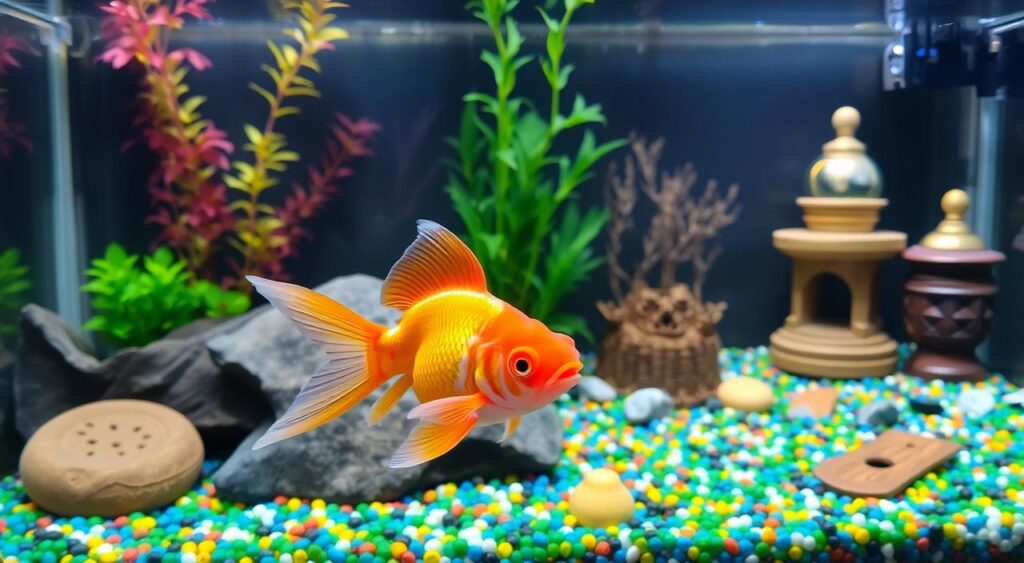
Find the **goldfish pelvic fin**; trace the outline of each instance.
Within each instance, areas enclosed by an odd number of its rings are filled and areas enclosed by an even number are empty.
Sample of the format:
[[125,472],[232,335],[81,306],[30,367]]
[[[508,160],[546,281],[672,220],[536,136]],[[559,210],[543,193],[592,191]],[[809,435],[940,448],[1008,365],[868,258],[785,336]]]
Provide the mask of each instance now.
[[389,463],[390,468],[404,468],[416,466],[436,458],[446,453],[456,446],[470,431],[478,420],[478,415],[474,412],[464,419],[455,423],[445,424],[422,422],[415,427],[408,438],[395,453]]
[[421,300],[444,291],[459,289],[483,292],[487,290],[484,271],[474,254],[456,235],[437,223],[421,219],[418,224],[418,236],[391,270],[384,283],[381,294],[381,304],[404,312]]
[[329,361],[307,381],[289,408],[254,445],[254,450],[315,428],[342,414],[359,402],[383,382],[384,376],[379,373],[375,358],[376,344],[385,327],[369,321],[324,295],[299,286],[248,276],[249,282],[283,314],[296,323],[299,329],[320,345],[328,355]]
[[380,396],[374,404],[368,416],[368,423],[375,426],[398,402],[412,385],[412,377],[407,375],[403,375],[389,387],[385,393]]
[[517,416],[510,419],[506,422],[504,434],[498,442],[500,443],[504,442],[510,438],[515,432],[519,426],[521,421],[521,416]]
[[421,404],[412,409],[408,414],[409,419],[421,419],[427,422],[439,424],[457,424],[471,416],[475,416],[475,412],[486,404],[487,400],[483,394],[479,393],[468,395],[448,397]]

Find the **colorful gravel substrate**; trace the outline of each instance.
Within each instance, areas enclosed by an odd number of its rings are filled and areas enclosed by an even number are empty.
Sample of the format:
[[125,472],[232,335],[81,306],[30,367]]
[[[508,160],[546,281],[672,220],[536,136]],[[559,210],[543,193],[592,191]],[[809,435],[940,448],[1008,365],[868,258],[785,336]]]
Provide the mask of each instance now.
[[[711,406],[678,411],[674,418],[635,427],[625,421],[621,402],[580,404],[567,398],[559,403],[566,431],[564,456],[552,476],[446,484],[394,502],[340,506],[323,502],[281,498],[250,507],[220,499],[207,479],[172,507],[149,514],[132,514],[114,519],[56,518],[41,512],[25,498],[17,480],[8,476],[0,486],[0,547],[7,561],[235,561],[242,563],[273,561],[525,561],[558,560],[611,561],[949,561],[1024,560],[1024,411],[997,401],[997,409],[978,419],[966,418],[954,404],[959,393],[970,387],[1000,396],[1015,389],[997,377],[979,385],[927,384],[906,376],[834,383],[842,390],[836,413],[824,421],[787,420],[784,397],[807,386],[809,380],[782,374],[769,366],[766,349],[724,351],[722,361],[726,373],[762,376],[774,385],[780,403],[772,413],[747,415]],[[857,424],[855,414],[859,406],[876,399],[889,399],[901,407],[899,429],[956,440],[967,448],[938,472],[928,474],[896,499],[856,499],[826,491],[811,472],[816,463],[874,439],[876,430]],[[587,469],[607,466],[619,472],[637,499],[635,519],[622,526],[591,530],[577,525],[566,509],[569,490]],[[923,414],[911,408],[910,395],[940,403],[944,414]]]

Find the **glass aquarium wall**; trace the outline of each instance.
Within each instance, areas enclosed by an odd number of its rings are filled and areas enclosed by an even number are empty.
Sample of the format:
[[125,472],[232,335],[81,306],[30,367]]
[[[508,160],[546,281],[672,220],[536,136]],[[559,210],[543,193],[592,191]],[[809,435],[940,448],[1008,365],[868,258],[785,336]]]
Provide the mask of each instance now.
[[993,327],[993,338],[987,351],[989,361],[993,369],[1017,378],[1024,377],[1024,297],[1022,289],[1024,272],[1024,101],[1020,98],[1009,98],[999,101],[993,109],[996,131],[992,132],[990,146],[981,151],[989,158],[995,213],[987,230],[990,234],[992,245],[1005,253],[1007,260],[995,270],[1001,290],[998,300],[998,308]]
[[[606,124],[593,127],[598,142],[630,138],[665,139],[659,165],[665,172],[691,163],[697,174],[695,191],[714,178],[722,189],[738,184],[739,217],[721,232],[722,251],[704,282],[706,299],[729,303],[719,330],[725,345],[763,345],[788,313],[790,260],[771,247],[772,230],[803,224],[795,199],[804,194],[808,167],[835,133],[829,121],[835,108],[852,104],[862,115],[857,134],[882,172],[888,206],[882,211],[880,228],[904,231],[913,244],[940,220],[939,196],[950,187],[972,186],[977,170],[980,97],[971,85],[886,90],[895,70],[888,54],[901,35],[889,5],[869,0],[826,5],[801,1],[685,3],[638,0],[631,2],[599,2],[580,11],[569,30],[563,64],[575,66],[561,101],[567,112],[577,92],[601,107]],[[296,98],[293,106],[302,113],[281,118],[278,128],[299,160],[260,199],[273,207],[285,206],[291,184],[301,184],[327,151],[340,113],[352,120],[364,118],[379,126],[365,141],[372,153],[347,162],[336,193],[305,220],[294,248],[275,270],[304,285],[315,285],[338,275],[361,272],[383,277],[413,236],[415,219],[431,218],[462,234],[466,230],[447,192],[451,161],[459,156],[447,140],[458,134],[467,92],[494,92],[494,75],[479,53],[494,46],[490,30],[455,2],[354,2],[338,19],[350,36],[319,54],[318,96]],[[145,77],[136,64],[117,68],[100,58],[112,45],[101,29],[102,13],[93,2],[70,2],[67,13],[76,30],[76,53],[70,60],[70,107],[76,193],[81,199],[82,259],[101,257],[111,242],[123,245],[129,253],[143,253],[166,241],[151,188],[160,161],[141,136],[139,84]],[[246,153],[247,124],[262,128],[267,119],[267,101],[248,84],[267,86],[271,82],[261,65],[275,65],[267,40],[282,40],[289,16],[274,2],[219,2],[206,4],[212,18],[199,21],[187,15],[184,27],[174,32],[172,46],[203,57],[185,80],[190,94],[204,98],[195,109],[224,132],[233,149],[230,161]],[[606,267],[601,265],[558,306],[583,317],[599,340],[605,323],[595,304],[612,296]],[[882,269],[881,308],[887,332],[904,341],[900,304],[905,263],[892,259]],[[630,149],[624,146],[598,160],[593,175],[574,195],[582,209],[604,207],[609,166],[622,167]],[[551,96],[537,58],[520,69],[515,90],[544,113]],[[545,23],[531,2],[514,11],[524,39],[522,53],[543,54]],[[643,260],[642,233],[654,214],[652,206],[638,206],[634,229],[624,236],[619,262],[631,266]],[[1010,186],[1021,160],[1013,155],[1015,104],[1006,104],[1005,146],[998,149],[1005,185]],[[849,308],[847,291],[838,283],[824,285],[826,312],[840,316]],[[1011,255],[1000,279],[1019,280],[1019,256]],[[1012,318],[1021,306],[1007,290],[1003,312]],[[553,149],[573,153],[580,139],[569,135]],[[1017,348],[996,339],[991,351],[995,359]],[[997,208],[1012,213],[1013,188],[1000,191],[1007,203]],[[595,256],[606,254],[604,232],[593,243]],[[32,62],[8,74],[26,76]],[[22,225],[26,202],[12,224]],[[1010,233],[1013,218],[1006,218],[1002,232]],[[40,182],[47,166],[33,167]],[[31,199],[23,189],[13,199]],[[9,237],[28,236],[23,227]],[[37,156],[18,164],[43,162]]]
[[[50,100],[54,90],[51,53],[52,41],[60,42],[44,13],[2,3],[0,7],[0,365],[5,365],[6,350],[12,350],[16,340],[18,311],[27,303],[34,302],[56,309],[63,308],[72,322],[80,321],[73,304],[58,302],[59,286],[72,287],[77,295],[77,280],[63,280],[71,271],[63,266],[77,267],[73,264],[59,264],[54,253],[61,235],[54,232],[55,214],[60,207],[66,211],[70,207],[58,204],[57,180],[63,164],[55,156],[54,134],[55,118]],[[66,227],[74,227],[71,219]]]

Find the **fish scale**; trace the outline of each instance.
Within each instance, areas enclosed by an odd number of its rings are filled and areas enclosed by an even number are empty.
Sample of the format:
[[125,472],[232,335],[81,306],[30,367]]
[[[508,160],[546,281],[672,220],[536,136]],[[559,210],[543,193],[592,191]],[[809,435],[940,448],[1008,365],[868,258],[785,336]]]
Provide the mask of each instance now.
[[477,391],[471,376],[466,378],[466,388],[459,393],[455,391],[454,384],[459,375],[461,363],[469,351],[469,344],[472,338],[479,333],[484,324],[500,312],[501,304],[484,294],[460,291],[442,293],[410,308],[401,325],[410,327],[413,336],[401,344],[415,350],[415,362],[412,370],[414,391],[421,403],[456,394],[470,394]]

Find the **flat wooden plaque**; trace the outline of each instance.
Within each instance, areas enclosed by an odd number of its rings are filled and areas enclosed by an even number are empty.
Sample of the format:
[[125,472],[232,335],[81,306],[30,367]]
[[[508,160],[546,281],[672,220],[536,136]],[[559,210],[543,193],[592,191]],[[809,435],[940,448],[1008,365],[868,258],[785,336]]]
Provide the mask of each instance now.
[[855,496],[866,496],[886,498],[903,492],[910,483],[940,465],[960,450],[961,445],[945,440],[929,438],[897,430],[888,430],[873,441],[852,452],[826,460],[815,468],[814,473],[824,484],[838,492]]

